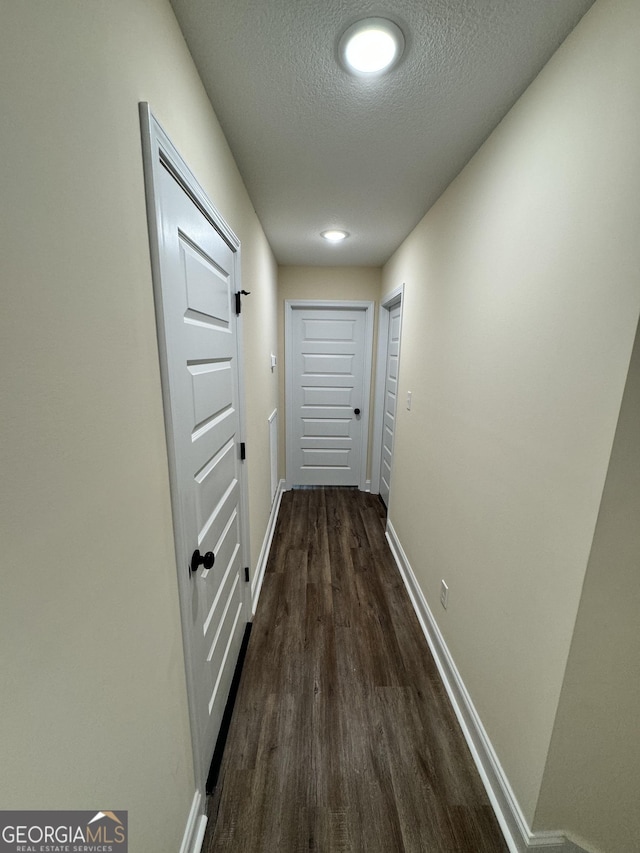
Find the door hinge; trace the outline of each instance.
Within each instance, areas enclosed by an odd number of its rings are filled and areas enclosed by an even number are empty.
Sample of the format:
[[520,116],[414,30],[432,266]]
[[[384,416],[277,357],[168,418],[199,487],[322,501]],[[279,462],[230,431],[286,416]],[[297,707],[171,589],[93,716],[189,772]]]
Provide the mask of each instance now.
[[245,581],[248,582],[249,582],[249,567],[247,566],[244,571],[245,571]]
[[250,292],[245,290],[241,290],[235,293],[235,309],[236,315],[241,315],[241,299],[242,295],[250,295]]
[[246,459],[246,446],[245,442],[240,442],[240,458],[242,462]]

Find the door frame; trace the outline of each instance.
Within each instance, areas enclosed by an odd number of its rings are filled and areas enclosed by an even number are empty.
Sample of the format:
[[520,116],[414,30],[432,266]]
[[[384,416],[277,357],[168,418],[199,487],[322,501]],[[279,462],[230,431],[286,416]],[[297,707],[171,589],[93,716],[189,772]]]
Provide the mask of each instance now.
[[374,317],[375,302],[371,301],[345,300],[315,300],[293,299],[285,301],[285,333],[284,337],[285,365],[285,396],[286,430],[285,434],[286,480],[286,489],[291,489],[294,484],[291,475],[293,468],[293,448],[291,439],[294,434],[293,421],[294,415],[291,404],[294,384],[292,351],[293,337],[293,311],[297,309],[312,308],[342,310],[346,309],[365,310],[365,328],[363,377],[364,381],[362,408],[368,414],[363,420],[359,489],[366,492],[367,480],[367,460],[368,456],[371,390],[371,381]]
[[[162,299],[162,274],[160,246],[162,238],[163,219],[159,190],[161,170],[167,169],[192,201],[227,243],[233,252],[235,289],[241,290],[241,250],[240,241],[211,201],[153,114],[147,102],[140,102],[139,107],[142,142],[146,203],[160,370],[166,438],[179,603],[183,642],[187,700],[188,704],[196,797],[200,794],[199,811],[203,814],[206,794],[201,779],[206,779],[211,756],[200,756],[197,741],[196,693],[194,687],[196,664],[189,628],[189,603],[186,599],[182,576],[186,572],[191,543],[186,541],[184,522],[184,511],[178,498],[178,484],[173,452],[173,441],[164,331],[161,309]],[[248,501],[248,477],[246,463],[240,462],[240,535],[242,566],[250,566],[250,551]],[[239,397],[238,406],[239,427],[238,432],[240,440],[244,440],[246,433],[242,315],[237,316],[236,334],[237,364]],[[247,614],[251,614],[249,584],[243,583],[242,593]]]
[[[399,304],[401,308],[400,327],[400,341],[398,363],[398,371],[400,371],[400,362],[402,343],[402,333],[405,283],[403,283],[392,291],[381,301],[379,315],[377,346],[374,412],[373,421],[372,468],[371,489],[373,493],[379,494],[380,488],[382,444],[385,407],[386,368],[388,356],[388,334],[391,310]],[[396,433],[394,429],[394,447]],[[397,405],[396,410],[396,420],[398,409]]]

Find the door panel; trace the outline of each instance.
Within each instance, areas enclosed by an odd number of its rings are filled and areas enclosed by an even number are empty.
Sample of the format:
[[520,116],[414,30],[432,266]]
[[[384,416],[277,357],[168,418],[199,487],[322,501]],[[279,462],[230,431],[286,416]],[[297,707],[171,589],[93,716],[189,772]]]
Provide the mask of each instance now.
[[330,386],[320,387],[304,386],[302,389],[302,406],[334,406],[338,407],[342,410],[345,407],[351,407],[353,389],[349,387],[345,388]]
[[[320,354],[303,353],[302,358],[303,363],[302,370],[307,382],[323,382],[332,375],[338,377],[352,389],[354,378],[354,359],[353,354],[337,354],[333,355],[327,352]],[[332,342],[328,341],[324,343],[329,348]]]
[[230,310],[228,276],[214,264],[211,260],[200,253],[195,246],[189,245],[184,235],[179,234],[180,249],[185,267],[185,276],[187,291],[187,308],[194,314],[202,314],[202,320],[208,325],[219,325],[228,330],[230,321]]
[[303,420],[303,437],[308,437],[331,438],[338,437],[351,438],[351,419],[317,419],[307,418]]

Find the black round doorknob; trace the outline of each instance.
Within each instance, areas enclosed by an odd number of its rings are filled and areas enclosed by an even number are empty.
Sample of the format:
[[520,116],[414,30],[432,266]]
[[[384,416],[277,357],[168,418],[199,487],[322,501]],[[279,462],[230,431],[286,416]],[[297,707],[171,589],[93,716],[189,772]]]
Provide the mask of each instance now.
[[197,548],[192,555],[190,563],[190,572],[195,573],[200,565],[201,565],[207,570],[213,567],[215,560],[215,556],[213,552],[209,551],[202,556]]
[[354,412],[356,416],[360,415],[360,409],[355,407]]

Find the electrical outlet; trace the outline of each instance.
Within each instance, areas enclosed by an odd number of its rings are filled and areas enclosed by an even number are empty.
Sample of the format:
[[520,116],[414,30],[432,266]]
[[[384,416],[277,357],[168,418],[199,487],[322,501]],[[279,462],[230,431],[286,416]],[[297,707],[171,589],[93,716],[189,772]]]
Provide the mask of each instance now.
[[408,390],[407,394],[407,398],[406,405],[407,410],[411,410],[412,402],[412,392]]
[[440,601],[444,609],[447,609],[448,603],[448,598],[449,590],[448,586],[442,578],[441,582]]

